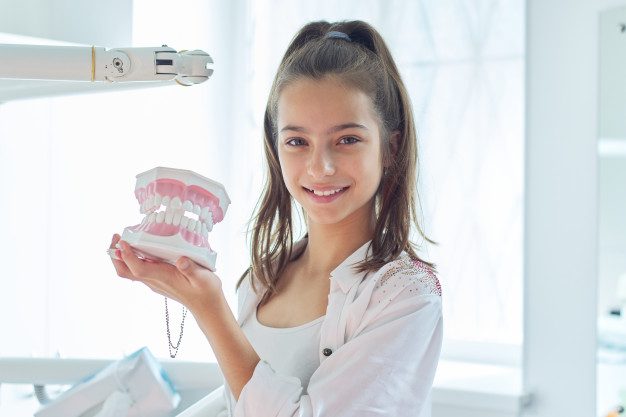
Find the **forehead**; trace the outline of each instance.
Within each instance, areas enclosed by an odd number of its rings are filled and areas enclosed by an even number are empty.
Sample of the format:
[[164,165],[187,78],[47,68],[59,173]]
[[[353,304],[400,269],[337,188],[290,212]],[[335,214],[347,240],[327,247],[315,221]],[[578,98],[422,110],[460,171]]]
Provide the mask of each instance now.
[[365,93],[334,78],[327,77],[321,80],[306,78],[299,79],[288,84],[282,91],[278,99],[277,114],[277,122],[279,130],[286,125],[296,125],[312,130],[318,130],[322,131],[327,127],[350,122],[361,124],[372,130],[377,128],[377,118],[371,100]]

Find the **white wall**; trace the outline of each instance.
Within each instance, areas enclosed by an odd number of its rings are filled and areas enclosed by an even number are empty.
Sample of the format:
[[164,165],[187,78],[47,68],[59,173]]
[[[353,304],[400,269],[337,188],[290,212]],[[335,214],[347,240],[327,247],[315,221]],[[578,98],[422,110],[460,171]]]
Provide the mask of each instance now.
[[29,36],[108,47],[114,46],[119,47],[130,45],[132,30],[132,0],[83,1],[65,0],[0,0],[0,32],[12,33]]
[[[224,183],[233,202],[224,221],[211,233],[211,242],[218,253],[217,267],[232,305],[234,298],[234,281],[248,266],[243,228],[256,200],[256,193],[240,185],[254,177],[257,164],[242,162],[235,151],[225,152],[237,140],[250,150],[258,138],[234,133],[230,119],[241,120],[245,105],[233,98],[237,79],[230,75],[237,69],[236,53],[244,49],[222,40],[235,38],[236,30],[225,17],[232,11],[230,4],[216,0],[196,2],[193,15],[186,9],[151,8],[149,2],[137,1],[131,6],[141,19],[133,30],[133,44],[158,45],[165,42],[178,49],[204,49],[215,59],[215,73],[208,82],[187,89],[177,85],[135,91],[69,96],[10,102],[0,105],[0,187],[4,204],[0,204],[0,221],[3,273],[0,278],[0,327],[3,335],[0,356],[54,355],[58,350],[65,357],[117,357],[147,344],[158,357],[167,357],[163,299],[145,288],[118,278],[105,251],[113,233],[141,220],[133,193],[135,175],[154,166],[171,166],[191,169]],[[211,360],[213,354],[192,318],[188,318],[179,358]],[[180,309],[174,306],[170,312],[174,328],[178,329]],[[77,21],[84,21],[81,9],[72,16]]]

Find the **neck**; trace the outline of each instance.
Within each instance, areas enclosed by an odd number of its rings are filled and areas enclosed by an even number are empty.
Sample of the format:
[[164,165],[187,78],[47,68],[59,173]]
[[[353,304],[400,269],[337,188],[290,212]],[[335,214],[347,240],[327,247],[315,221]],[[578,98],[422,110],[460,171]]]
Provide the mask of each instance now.
[[314,277],[319,276],[327,279],[330,273],[349,256],[368,241],[372,239],[375,227],[374,206],[366,207],[356,212],[350,217],[337,224],[321,224],[308,222],[308,243],[300,258],[303,268],[308,272],[308,276]]

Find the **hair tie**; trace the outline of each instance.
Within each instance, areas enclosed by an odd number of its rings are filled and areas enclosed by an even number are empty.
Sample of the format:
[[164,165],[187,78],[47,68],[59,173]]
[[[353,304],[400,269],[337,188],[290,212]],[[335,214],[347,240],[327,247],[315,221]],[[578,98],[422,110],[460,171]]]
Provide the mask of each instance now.
[[345,33],[338,31],[331,31],[326,34],[327,39],[328,38],[331,38],[342,39],[346,40],[350,42],[351,40],[351,38]]

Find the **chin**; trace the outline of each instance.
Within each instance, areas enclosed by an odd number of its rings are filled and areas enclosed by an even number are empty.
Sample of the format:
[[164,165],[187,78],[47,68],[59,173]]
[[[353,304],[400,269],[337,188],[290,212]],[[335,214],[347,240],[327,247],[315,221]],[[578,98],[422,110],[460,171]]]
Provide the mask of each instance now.
[[359,217],[357,213],[358,210],[321,210],[317,210],[308,211],[306,207],[304,207],[304,212],[306,215],[308,224],[327,225],[338,225],[355,218],[355,216]]
[[311,215],[307,213],[307,217],[308,219],[307,221],[310,226],[310,224],[325,225],[334,225],[340,223],[343,219],[343,218],[327,216],[311,216]]

